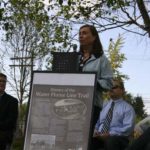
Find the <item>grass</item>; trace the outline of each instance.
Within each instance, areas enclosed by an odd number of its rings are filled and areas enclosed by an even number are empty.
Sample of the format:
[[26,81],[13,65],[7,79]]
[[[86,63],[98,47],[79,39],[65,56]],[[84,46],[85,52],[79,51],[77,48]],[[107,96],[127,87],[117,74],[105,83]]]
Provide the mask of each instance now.
[[12,150],[22,150],[23,149],[24,137],[22,136],[15,138],[12,146]]

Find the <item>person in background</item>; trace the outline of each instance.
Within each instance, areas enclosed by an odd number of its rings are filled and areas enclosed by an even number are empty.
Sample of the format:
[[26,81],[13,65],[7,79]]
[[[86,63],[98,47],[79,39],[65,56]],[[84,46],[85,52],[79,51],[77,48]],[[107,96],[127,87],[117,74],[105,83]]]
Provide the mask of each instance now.
[[82,72],[95,72],[97,75],[97,82],[95,95],[94,100],[94,109],[92,123],[92,129],[93,129],[98,118],[100,110],[101,110],[103,102],[102,95],[103,91],[107,91],[107,90],[111,89],[112,85],[112,81],[113,75],[111,66],[107,58],[104,53],[102,45],[97,31],[95,27],[91,25],[84,25],[80,27],[79,32],[80,51],[80,53],[79,70]]
[[133,141],[126,150],[150,150],[150,127],[148,128],[140,135],[139,136],[137,139],[133,140]]
[[[95,129],[93,135],[91,147],[91,150],[99,150],[99,148],[103,148],[105,150],[123,150],[128,146],[129,142],[129,138],[132,134],[134,129],[135,121],[135,112],[132,106],[126,102],[123,98],[124,92],[125,92],[124,85],[121,79],[117,78],[116,77],[113,81],[113,86],[111,90],[109,92],[110,100],[106,102],[103,106],[103,108],[99,116],[99,118],[95,126]],[[111,109],[111,114],[110,112]]]
[[18,115],[18,100],[5,92],[6,85],[7,79],[6,75],[2,73],[0,73],[0,150],[9,150],[11,146],[13,139],[14,132],[16,128],[16,126]]

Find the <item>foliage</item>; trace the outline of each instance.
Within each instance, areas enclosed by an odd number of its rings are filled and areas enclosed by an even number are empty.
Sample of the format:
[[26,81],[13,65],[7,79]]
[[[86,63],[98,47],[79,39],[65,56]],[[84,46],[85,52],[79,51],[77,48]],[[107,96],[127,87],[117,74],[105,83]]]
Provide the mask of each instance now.
[[21,150],[23,146],[24,141],[24,137],[22,136],[18,137],[14,140],[12,147],[13,150]]
[[144,0],[108,0],[104,1],[92,0],[94,1],[86,0],[81,0],[83,1],[77,0],[69,0],[65,1],[59,0],[58,1],[61,7],[61,13],[63,13],[66,19],[69,19],[78,22],[83,23],[88,22],[100,28],[101,31],[103,31],[116,28],[121,28],[129,32],[130,32],[142,35],[142,36],[147,35],[150,37],[150,14],[149,16],[150,10],[150,4],[148,1]]
[[23,127],[25,127],[25,123],[27,115],[28,107],[28,103],[26,102],[27,103],[22,103],[24,104],[20,105],[19,112],[18,125],[18,132],[19,136],[24,136],[24,132],[25,128]]
[[126,59],[124,54],[122,53],[121,52],[121,48],[122,48],[124,43],[124,39],[119,35],[117,40],[116,41],[115,43],[111,38],[110,41],[110,42],[108,50],[108,57],[111,64],[113,70],[114,76],[118,76],[116,77],[120,76],[120,78],[124,79],[122,78],[126,79],[128,78],[127,75],[124,75],[118,70],[123,67],[122,66],[123,63]]
[[[114,42],[111,38],[108,50],[108,57],[110,61],[111,65],[113,69],[114,75],[121,78],[123,80],[124,80],[128,79],[128,76],[121,73],[119,70],[122,66],[123,63],[126,59],[124,54],[120,52],[122,48],[124,43],[124,39],[119,35],[117,40]],[[124,97],[127,101],[129,103],[132,105],[136,113],[136,118],[137,122],[141,120],[147,116],[147,115],[144,109],[144,105],[142,97],[138,96],[137,97],[133,97],[131,94],[126,92],[124,95]],[[107,96],[106,94],[105,96]]]
[[[124,74],[123,74],[118,70],[123,67],[122,66],[122,65],[125,60],[126,60],[125,56],[121,51],[122,46],[123,48],[124,41],[123,37],[122,37],[119,35],[117,40],[115,41],[112,40],[114,39],[110,39],[108,50],[108,54],[107,55],[111,65],[113,72],[114,77],[115,77],[119,78],[123,80],[128,79],[128,76]],[[108,98],[109,100],[109,95],[107,92],[103,94],[103,98],[107,100]]]
[[[47,18],[45,12],[40,10],[38,10],[45,6],[40,6],[43,4],[37,3],[32,3],[31,4],[29,0],[24,1],[21,3],[18,2],[20,1],[12,0],[11,3],[8,2],[5,8],[5,15],[4,26],[6,31],[6,37],[4,41],[6,45],[6,49],[5,50],[10,57],[13,58],[12,63],[13,64],[10,73],[11,74],[10,78],[11,82],[10,83],[11,85],[16,91],[17,96],[19,100],[20,104],[22,104],[26,97],[29,90],[30,80],[31,74],[29,66],[32,65],[33,60],[31,60],[32,58],[37,56],[38,53],[39,57],[44,53],[43,48],[47,46],[46,40],[45,36],[43,39],[42,34],[47,33],[45,21],[46,22],[48,20],[43,18]],[[44,20],[40,20],[40,18],[42,19]]]
[[138,97],[135,97],[133,105],[136,106],[134,108],[136,113],[138,117],[142,119],[146,117],[147,115],[144,109],[144,105],[143,100],[141,96],[136,96]]
[[[40,19],[47,20],[48,18],[46,17],[41,17],[41,13],[40,15],[36,15],[36,12],[41,11],[46,10],[51,17],[49,17],[50,20],[55,22],[60,23],[59,26],[60,30],[58,29],[56,24],[55,24],[57,29],[54,31],[59,31],[59,38],[56,35],[56,40],[62,40],[67,39],[65,38],[69,36],[67,32],[71,29],[72,23],[80,24],[87,23],[93,24],[100,30],[98,31],[103,31],[116,28],[121,28],[127,31],[143,35],[149,34],[149,19],[149,6],[148,2],[144,1],[140,1],[134,0],[130,1],[118,0],[119,1],[113,0],[100,1],[94,0],[95,1],[85,0],[70,0],[62,1],[64,0],[50,1],[44,8],[42,1],[44,2],[44,0],[33,1],[31,0],[22,1],[18,0],[9,0],[5,3],[2,1],[3,6],[0,10],[2,18],[2,23],[4,20],[4,24],[5,29],[8,29],[12,27],[9,21],[6,21],[9,17],[10,21],[13,17],[13,15],[5,11],[4,12],[4,7],[7,8],[6,6],[10,3],[20,5],[21,10],[23,6],[27,6],[32,3],[31,10],[35,10],[29,14],[29,19],[33,19],[37,22],[37,26],[41,27],[42,25]],[[60,32],[63,27],[67,29],[63,33],[62,35],[61,32]],[[18,19],[19,19],[24,15],[23,11],[19,16],[18,14]],[[64,46],[65,46],[71,42],[67,43],[66,40],[64,42]],[[60,36],[64,35],[62,39]],[[138,27],[141,30],[137,30]],[[35,3],[36,3],[36,5],[32,5]],[[36,9],[34,9],[35,7],[36,6]]]
[[[59,9],[59,6],[52,1],[48,6],[48,7],[45,6],[43,2],[39,0],[35,1],[31,0],[23,0],[25,1],[19,0],[8,0],[7,2],[3,2],[1,8],[3,10],[1,22],[3,28],[6,32],[7,38],[11,38],[11,35],[13,31],[17,27],[23,24],[27,24],[24,26],[31,26],[35,28],[33,29],[39,32],[39,33],[32,36],[36,36],[36,37],[41,40],[41,39],[37,37],[43,37],[43,40],[45,40],[40,42],[40,43],[44,42],[44,44],[47,43],[51,43],[50,47],[51,46],[51,50],[61,50],[67,47],[67,44],[71,43],[70,42],[69,31],[70,33],[69,22],[59,19],[58,15],[59,15],[54,14],[58,12],[57,9]],[[46,50],[45,50],[48,46],[47,45],[43,45],[43,50],[39,52],[41,52],[44,50],[47,52],[50,49]],[[62,43],[61,46],[56,46],[56,43]]]
[[[1,24],[3,28],[5,35],[5,40],[3,37],[3,42],[5,43],[5,47],[1,52],[4,57],[8,56],[12,59],[12,63],[11,68],[8,74],[11,82],[9,82],[12,88],[16,93],[21,105],[28,97],[32,71],[37,68],[41,69],[42,66],[34,65],[35,63],[40,62],[40,65],[42,61],[49,61],[51,58],[51,51],[61,51],[67,49],[67,45],[69,47],[70,40],[69,35],[70,30],[68,25],[65,25],[66,22],[60,22],[58,18],[53,15],[53,6],[49,9],[51,15],[49,15],[45,9],[45,5],[40,1],[26,0],[22,1],[18,0],[10,0],[3,2],[3,6],[1,6],[1,10],[3,10]],[[3,66],[3,71],[7,72],[9,70]]]
[[[149,33],[149,20],[148,16],[149,11],[145,11],[144,7],[146,7],[146,1],[144,1],[144,5],[138,1],[111,0],[101,1],[93,0],[95,1],[85,0],[69,0],[65,1],[61,0],[53,1],[49,1],[49,5],[45,6],[42,1],[38,0],[37,1],[29,0],[4,0],[0,2],[0,21],[1,29],[5,30],[6,35],[5,44],[7,45],[7,49],[3,51],[2,56],[10,54],[10,57],[20,58],[22,59],[13,59],[12,64],[17,65],[15,64],[21,65],[17,68],[13,66],[10,72],[10,77],[14,80],[15,84],[11,84],[18,94],[21,105],[28,95],[31,77],[31,73],[33,69],[37,69],[37,66],[32,66],[40,60],[40,63],[44,62],[51,63],[51,51],[67,51],[71,48],[73,39],[74,41],[77,34],[72,32],[74,28],[73,24],[77,25],[85,23],[89,23],[95,25],[99,31],[103,31],[119,27],[128,30],[129,27],[133,26],[133,28],[138,27],[142,31],[139,33],[134,29],[129,31],[144,35]],[[121,50],[124,40],[120,35],[116,42],[110,40],[108,55],[110,61],[112,65],[113,70],[116,76],[119,76],[124,79],[128,79],[127,75],[122,74],[119,70],[122,66],[123,61],[126,59],[124,54],[119,51]],[[28,57],[31,59],[23,59]],[[148,15],[143,15],[143,12]],[[140,9],[137,11],[135,10]],[[144,10],[140,11],[142,9]]]
[[124,96],[124,97],[127,101],[129,103],[132,105],[135,111],[136,115],[136,122],[138,122],[143,119],[147,116],[147,113],[145,112],[143,100],[141,96],[139,96],[133,97],[130,93],[126,93]]

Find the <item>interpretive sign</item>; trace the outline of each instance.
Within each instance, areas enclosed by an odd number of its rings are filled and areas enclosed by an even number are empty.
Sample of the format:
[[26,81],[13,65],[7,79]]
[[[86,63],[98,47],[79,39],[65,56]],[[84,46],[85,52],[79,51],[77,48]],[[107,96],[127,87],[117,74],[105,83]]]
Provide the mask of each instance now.
[[33,72],[33,78],[30,102],[29,106],[28,117],[26,124],[26,131],[24,145],[24,150],[88,150],[88,147],[90,131],[91,120],[93,101],[95,81],[95,73],[63,73],[41,72]]

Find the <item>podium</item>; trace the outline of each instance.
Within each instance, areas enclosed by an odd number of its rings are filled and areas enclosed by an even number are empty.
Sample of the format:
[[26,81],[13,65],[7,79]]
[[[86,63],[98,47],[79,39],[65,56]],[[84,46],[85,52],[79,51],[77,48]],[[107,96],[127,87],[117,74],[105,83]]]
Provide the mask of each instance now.
[[52,67],[52,71],[55,72],[66,72],[70,73],[68,72],[74,73],[79,71],[78,67],[79,68],[78,60],[79,58],[79,53],[75,52],[52,52],[53,58]]
[[24,142],[24,146],[23,150],[89,150],[90,137],[92,136],[91,130],[91,124],[93,108],[94,93],[95,89],[96,75],[95,73],[88,73],[78,72],[78,53],[74,52],[62,53],[53,52],[53,61],[52,72],[48,71],[34,71],[33,73],[32,86],[30,94],[29,106],[28,115],[26,123],[26,130]]

